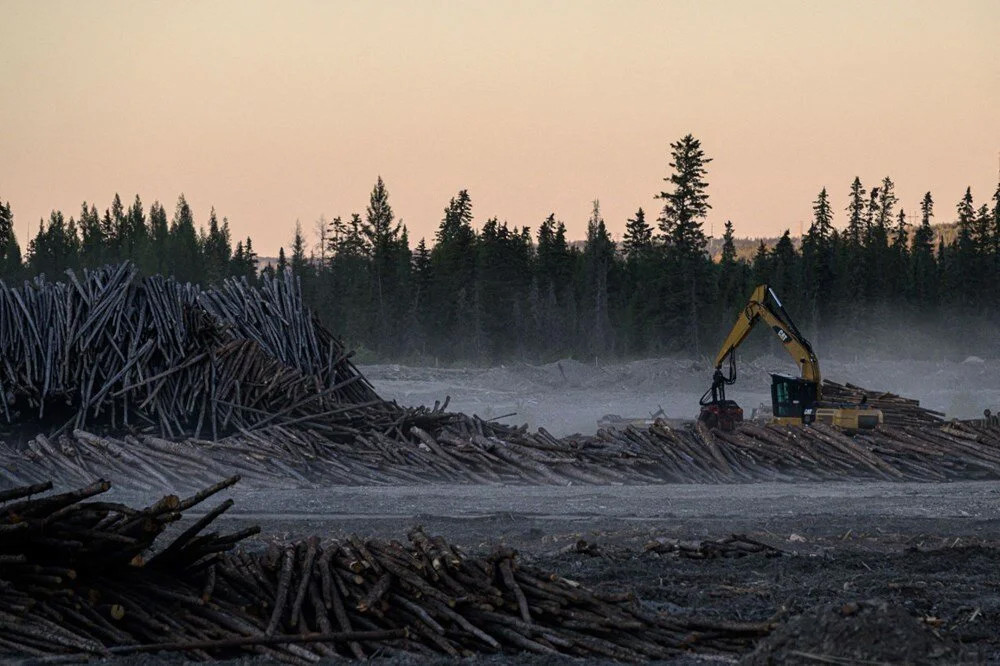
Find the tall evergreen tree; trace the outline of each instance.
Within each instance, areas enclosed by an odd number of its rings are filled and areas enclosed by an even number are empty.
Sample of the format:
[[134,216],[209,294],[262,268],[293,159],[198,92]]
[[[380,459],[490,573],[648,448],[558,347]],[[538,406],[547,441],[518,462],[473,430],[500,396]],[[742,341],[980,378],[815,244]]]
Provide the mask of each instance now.
[[814,338],[820,329],[819,322],[821,305],[828,301],[834,286],[836,254],[834,244],[833,211],[826,188],[824,186],[813,203],[813,219],[807,232],[802,241],[802,260],[804,295],[808,301],[812,319]]
[[865,230],[864,226],[865,212],[865,199],[866,191],[859,177],[855,177],[850,189],[849,201],[847,209],[848,217],[848,224],[845,236],[845,240],[850,248],[855,249],[862,247]]
[[647,252],[652,246],[652,227],[645,221],[645,214],[641,206],[637,211],[634,218],[629,218],[626,223],[626,227],[622,242],[622,251],[626,258],[633,258],[644,252]]
[[228,221],[224,219],[222,225],[219,224],[214,206],[210,213],[208,231],[202,243],[204,252],[204,278],[210,284],[218,284],[230,274],[232,253],[231,239]]
[[933,208],[934,203],[930,192],[926,192],[921,202],[921,223],[914,232],[911,255],[911,295],[921,308],[925,309],[929,307],[936,295],[937,269],[934,253],[934,231],[931,225],[931,220],[934,215]]
[[608,351],[613,343],[608,301],[608,283],[615,252],[615,245],[611,238],[601,214],[599,201],[594,199],[592,213],[587,226],[587,235],[583,253],[584,267],[585,302],[590,302],[589,352],[593,354],[602,354]]
[[96,206],[92,205],[88,208],[87,202],[83,202],[81,208],[79,226],[81,234],[81,264],[85,267],[93,268],[101,265],[110,259],[107,254],[107,242],[105,236],[105,227],[101,222]]
[[0,279],[10,280],[15,278],[21,273],[21,253],[14,229],[14,217],[9,202],[5,203],[0,199]]
[[182,193],[178,199],[173,220],[170,225],[167,247],[171,272],[180,281],[200,282],[204,276],[203,269],[202,252],[195,226],[192,211]]
[[170,237],[166,209],[156,200],[150,208],[149,216],[150,220],[149,241],[141,264],[144,271],[149,274],[158,273],[166,274],[170,259],[169,254],[170,250],[169,245]]
[[704,218],[711,207],[708,201],[706,176],[707,166],[712,160],[705,155],[699,140],[689,134],[671,145],[673,174],[664,179],[672,185],[672,190],[662,192],[656,197],[666,202],[658,220],[668,263],[663,291],[668,310],[680,315],[682,319],[667,323],[670,328],[686,323],[687,339],[684,347],[695,353],[700,352],[699,306],[704,295],[704,285],[710,262],[705,252],[707,241],[702,226]]
[[138,260],[142,255],[148,242],[148,232],[142,201],[137,193],[132,205],[129,209],[126,216],[125,236],[122,246],[124,256],[134,262]]
[[401,272],[409,264],[409,249],[406,245],[401,221],[396,221],[388,199],[388,192],[380,175],[371,193],[363,231],[367,239],[371,252],[373,292],[377,300],[377,321],[378,343],[381,348],[389,348],[396,341],[398,320],[394,313],[400,311],[403,303],[402,290],[406,273]]
[[976,237],[976,215],[971,188],[967,188],[965,193],[957,205],[956,234],[953,251],[954,267],[949,273],[951,277],[950,287],[954,292],[958,301],[964,305],[973,302],[979,286],[978,266],[978,254],[979,244]]

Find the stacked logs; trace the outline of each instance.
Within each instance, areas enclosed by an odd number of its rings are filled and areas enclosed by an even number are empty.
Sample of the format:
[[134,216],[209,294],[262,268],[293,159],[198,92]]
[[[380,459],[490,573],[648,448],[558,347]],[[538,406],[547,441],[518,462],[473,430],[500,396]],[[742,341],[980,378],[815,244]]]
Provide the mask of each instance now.
[[533,433],[468,417],[458,417],[435,433],[413,426],[392,436],[374,431],[347,444],[317,430],[275,426],[224,438],[216,442],[199,440],[170,441],[150,435],[100,436],[79,430],[52,439],[38,434],[21,449],[0,444],[0,488],[58,479],[62,485],[85,484],[101,478],[113,479],[119,487],[143,491],[199,487],[220,476],[238,473],[253,487],[307,487],[337,485],[392,485],[425,483],[512,484],[737,483],[759,481],[819,481],[861,479],[899,481],[933,481],[1000,478],[1000,430],[999,426],[955,421],[937,426],[884,426],[852,435],[823,424],[800,427],[744,423],[733,432],[710,431],[703,426],[673,427],[660,421],[647,428],[605,429],[590,437],[555,438],[542,428]]
[[289,271],[254,288],[244,280],[228,279],[219,290],[206,290],[159,276],[140,278],[135,267],[126,263],[77,275],[68,270],[66,282],[47,282],[42,276],[17,288],[0,283],[0,421],[9,432],[58,434],[81,428],[147,433],[165,437],[218,437],[276,424],[309,426],[345,442],[368,430],[385,430],[420,417],[381,399],[349,360],[349,354],[302,303],[299,284]]
[[884,424],[891,426],[905,426],[936,425],[941,423],[945,415],[940,412],[921,407],[918,400],[905,398],[889,392],[873,391],[849,383],[839,384],[828,379],[823,381],[822,394],[825,402],[857,405],[862,403],[870,407],[879,409],[883,412]]
[[186,511],[235,481],[229,478],[182,501],[173,494],[142,510],[88,499],[108,489],[106,481],[60,495],[28,497],[47,490],[48,484],[19,488],[0,496],[0,657],[45,656],[70,659],[144,652],[179,651],[203,660],[255,653],[281,661],[312,662],[324,657],[363,657],[391,653],[462,656],[483,652],[530,652],[639,661],[689,652],[741,652],[772,629],[771,623],[730,622],[669,615],[647,608],[631,595],[596,593],[570,580],[524,565],[510,549],[498,548],[488,557],[469,557],[452,545],[417,528],[408,532],[409,544],[351,536],[343,541],[321,541],[316,537],[293,543],[271,542],[265,550],[233,550],[235,543],[256,532],[256,527],[229,536],[202,532],[233,503],[225,500],[150,557],[153,540]]

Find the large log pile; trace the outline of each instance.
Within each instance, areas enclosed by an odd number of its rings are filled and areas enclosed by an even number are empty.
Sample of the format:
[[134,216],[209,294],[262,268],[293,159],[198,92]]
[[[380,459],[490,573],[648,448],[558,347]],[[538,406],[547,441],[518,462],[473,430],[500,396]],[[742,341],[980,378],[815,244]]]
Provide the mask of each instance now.
[[490,557],[468,557],[452,545],[417,528],[408,532],[409,543],[352,537],[340,542],[313,538],[293,543],[272,543],[265,549],[232,550],[239,541],[257,532],[255,527],[226,536],[204,530],[233,504],[230,499],[214,507],[162,549],[152,550],[155,538],[191,508],[236,481],[234,477],[182,500],[172,494],[142,510],[90,499],[110,486],[103,481],[68,493],[39,497],[51,484],[19,488],[0,495],[0,657],[45,656],[70,659],[148,652],[176,651],[201,660],[255,653],[280,661],[307,662],[338,656],[362,658],[390,652],[460,656],[484,652],[532,652],[637,661],[694,651],[715,653],[741,651],[773,628],[770,623],[731,622],[670,615],[650,609],[629,594],[602,595],[566,579],[523,564],[512,551],[498,547]]
[[324,329],[302,303],[299,287],[290,272],[253,288],[244,281],[229,280],[219,290],[207,290],[158,276],[140,278],[135,267],[127,263],[77,275],[68,270],[66,282],[48,282],[42,277],[18,287],[0,286],[0,423],[6,424],[7,438],[20,432],[55,435],[77,429],[154,434],[164,437],[217,438],[270,425],[293,424],[311,427],[341,441],[351,440],[357,433],[406,423],[415,415],[381,399],[352,364],[344,347]]
[[0,488],[58,479],[62,485],[85,484],[101,478],[113,478],[119,487],[143,491],[198,487],[222,475],[239,473],[254,487],[305,487],[332,485],[392,485],[436,482],[470,484],[502,483],[511,484],[737,483],[760,481],[817,481],[858,479],[900,481],[933,481],[1000,478],[1000,426],[958,422],[937,426],[887,426],[852,436],[830,426],[799,427],[746,424],[729,433],[694,427],[672,428],[663,421],[646,428],[603,430],[591,437],[555,438],[542,429],[534,433],[464,417],[433,433],[412,426],[405,437],[372,432],[346,444],[317,431],[275,426],[214,441],[169,441],[150,435],[110,437],[80,431],[50,439],[39,434],[23,450],[0,445]]

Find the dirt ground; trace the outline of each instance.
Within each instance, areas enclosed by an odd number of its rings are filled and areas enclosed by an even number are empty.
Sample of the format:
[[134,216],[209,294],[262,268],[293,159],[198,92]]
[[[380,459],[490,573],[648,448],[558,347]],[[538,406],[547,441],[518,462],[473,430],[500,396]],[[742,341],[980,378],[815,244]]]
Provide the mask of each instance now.
[[[649,606],[678,614],[745,620],[777,620],[780,627],[751,654],[724,655],[723,661],[742,659],[749,663],[1000,663],[1000,567],[1000,485],[989,481],[942,484],[853,483],[583,487],[431,486],[385,488],[329,488],[315,491],[231,490],[237,505],[220,519],[219,527],[229,532],[253,523],[263,526],[263,539],[319,534],[334,537],[353,533],[405,540],[406,529],[418,523],[472,553],[488,553],[495,544],[507,543],[533,563],[594,587],[633,591]],[[667,539],[695,542],[722,538],[734,533],[744,534],[782,550],[778,558],[755,554],[736,559],[694,560],[646,551],[647,543]],[[670,663],[703,663],[703,657],[690,657]],[[133,503],[151,498],[118,495]],[[525,656],[520,663],[539,662]]]
[[[415,367],[396,365],[373,365],[360,367],[381,395],[404,404],[431,404],[450,395],[450,408],[489,419],[516,412],[516,416],[504,418],[502,422],[544,427],[555,435],[592,434],[600,417],[611,414],[628,417],[645,417],[661,409],[667,418],[693,419],[698,411],[698,399],[712,381],[709,359],[656,358],[624,363],[584,362],[569,359],[538,366],[521,363],[486,369]],[[833,359],[823,357],[822,366],[825,378],[895,392],[921,400],[923,405],[959,418],[978,418],[984,408],[1000,412],[1000,360],[969,357],[961,361],[940,361]],[[796,373],[796,368],[787,357],[767,356],[741,360],[737,383],[727,391],[730,397],[740,402],[747,414],[762,402],[770,404],[770,372]]]

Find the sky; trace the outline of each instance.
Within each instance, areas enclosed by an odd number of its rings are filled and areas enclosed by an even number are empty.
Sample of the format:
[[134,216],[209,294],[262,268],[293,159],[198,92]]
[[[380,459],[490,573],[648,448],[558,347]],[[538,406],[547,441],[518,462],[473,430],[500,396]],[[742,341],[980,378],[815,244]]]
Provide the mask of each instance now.
[[807,225],[818,190],[828,187],[842,228],[848,187],[856,175],[868,186],[891,175],[905,209],[916,212],[919,199],[929,189],[938,203],[938,221],[949,221],[967,185],[980,204],[996,190],[1000,154],[1000,4],[997,0],[823,2],[507,0],[337,2],[275,1],[0,1],[0,199],[11,203],[21,244],[53,208],[77,216],[83,200],[106,209],[117,191],[128,204],[138,193],[146,206],[159,199],[171,214],[181,192],[204,224],[213,205],[237,237],[252,236],[258,253],[272,255],[291,240],[296,219],[310,235],[318,218],[363,213],[376,178],[381,175],[413,241],[432,237],[450,197],[468,188],[478,226],[490,217],[534,228],[551,212],[566,223],[571,238],[582,238],[595,198],[614,237],[620,238],[626,220],[640,205],[655,219],[662,205],[653,197],[667,186],[670,143],[691,132],[712,159],[708,174],[711,210],[705,229],[716,234],[731,219],[739,236],[772,236]]

